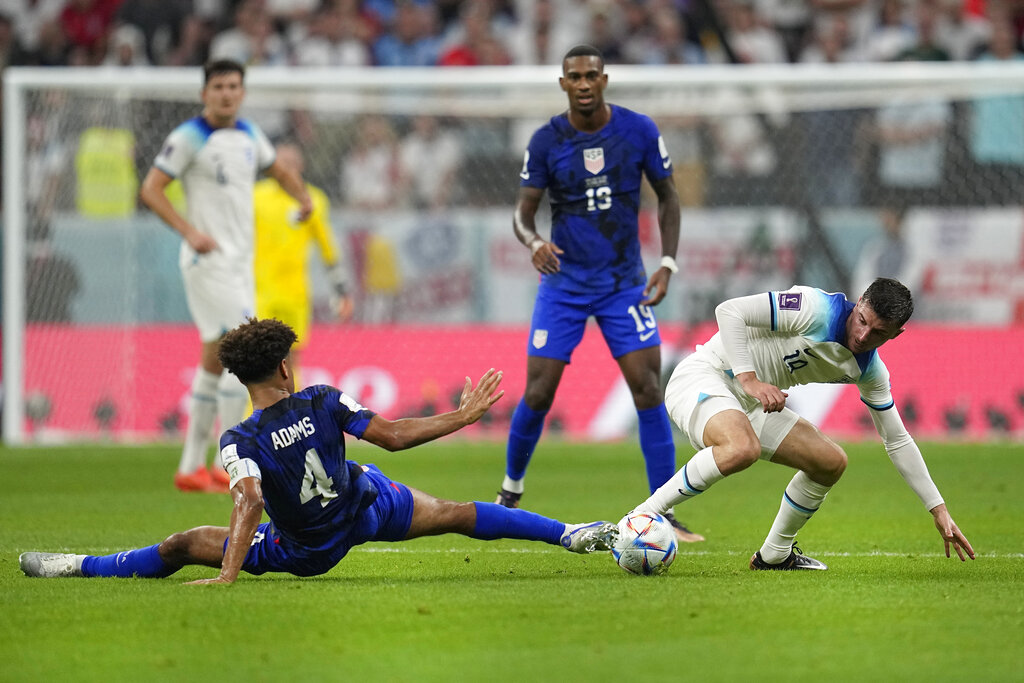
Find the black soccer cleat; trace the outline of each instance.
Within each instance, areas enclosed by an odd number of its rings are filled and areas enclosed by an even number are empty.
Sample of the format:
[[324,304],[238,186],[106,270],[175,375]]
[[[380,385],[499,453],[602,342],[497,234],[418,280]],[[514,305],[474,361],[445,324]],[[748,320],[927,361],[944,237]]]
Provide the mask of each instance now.
[[813,558],[807,556],[794,544],[788,557],[780,563],[774,564],[767,563],[762,559],[759,551],[755,552],[750,561],[749,566],[751,570],[828,570],[827,565]]
[[663,515],[671,525],[679,542],[692,543],[705,541],[705,537],[700,534],[693,532],[683,523],[677,520],[673,512],[666,512]]
[[518,508],[522,493],[514,493],[502,488],[498,493],[498,496],[494,503],[507,508]]

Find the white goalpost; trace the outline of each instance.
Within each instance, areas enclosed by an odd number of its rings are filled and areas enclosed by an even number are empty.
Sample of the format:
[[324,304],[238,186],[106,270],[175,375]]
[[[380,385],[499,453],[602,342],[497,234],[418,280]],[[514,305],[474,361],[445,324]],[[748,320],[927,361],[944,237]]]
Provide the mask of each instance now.
[[[857,252],[879,228],[877,210],[897,205],[907,218],[907,234],[923,255],[922,319],[970,325],[1009,325],[1024,320],[1022,233],[1024,162],[1013,150],[992,150],[992,136],[1016,144],[1024,110],[1024,63],[987,63],[660,67],[608,66],[607,101],[645,113],[657,121],[674,162],[683,209],[682,271],[659,310],[659,320],[688,327],[709,319],[715,300],[799,281],[843,292],[852,286]],[[160,391],[180,392],[178,387],[151,387],[147,369],[186,385],[168,347],[187,343],[190,328],[176,267],[177,237],[136,202],[137,186],[169,130],[199,112],[200,68],[9,68],[3,74],[3,441],[9,445],[100,438],[119,442],[175,438],[177,400],[172,396],[146,413]],[[254,117],[274,139],[297,141],[307,155],[307,180],[323,188],[332,201],[332,224],[349,259],[360,306],[358,325],[480,325],[523,325],[528,323],[535,279],[509,228],[523,150],[533,129],[566,107],[557,66],[412,69],[249,69],[244,115]],[[433,118],[457,152],[444,180],[444,201],[416,195],[423,176],[442,173],[429,156],[411,171],[401,167],[401,150],[421,117]],[[395,159],[380,203],[363,202],[343,179],[367,142],[366,121],[384,122],[384,139]],[[887,125],[909,127],[917,120],[936,143],[900,163],[882,135]],[[644,196],[645,255],[656,261],[658,242],[649,195]],[[324,314],[327,289],[321,277],[315,281],[317,316]],[[382,275],[375,254],[383,248],[396,272]],[[914,168],[914,160],[940,160],[941,168]]]

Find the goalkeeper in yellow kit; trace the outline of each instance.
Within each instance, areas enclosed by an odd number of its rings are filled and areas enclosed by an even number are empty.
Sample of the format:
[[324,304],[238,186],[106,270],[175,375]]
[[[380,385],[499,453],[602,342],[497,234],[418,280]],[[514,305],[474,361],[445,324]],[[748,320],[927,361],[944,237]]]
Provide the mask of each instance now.
[[[350,320],[353,309],[352,298],[346,287],[346,279],[338,248],[329,221],[329,201],[322,189],[306,184],[314,208],[306,221],[298,222],[298,204],[272,177],[256,182],[254,193],[255,231],[254,266],[256,298],[256,314],[258,318],[275,318],[289,325],[297,334],[298,340],[292,351],[292,363],[299,368],[301,349],[307,340],[312,313],[312,299],[309,277],[310,242],[317,244],[332,289],[332,305],[341,321]],[[295,144],[282,144],[277,147],[277,159],[301,173],[305,164],[301,151]]]

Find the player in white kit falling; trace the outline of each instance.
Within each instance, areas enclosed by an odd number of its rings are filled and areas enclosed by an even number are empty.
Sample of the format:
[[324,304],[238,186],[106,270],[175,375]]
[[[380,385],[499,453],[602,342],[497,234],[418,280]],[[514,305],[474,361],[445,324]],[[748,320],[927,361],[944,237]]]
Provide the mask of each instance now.
[[896,469],[932,514],[949,556],[951,544],[962,561],[976,554],[951,517],[917,447],[896,410],[890,390],[889,373],[875,349],[899,335],[914,309],[910,291],[895,279],[877,278],[854,305],[842,295],[802,286],[727,300],[715,309],[720,331],[677,366],[665,390],[668,413],[698,451],[671,479],[635,509],[658,513],[696,496],[721,479],[749,467],[760,458],[798,469],[784,493],[780,510],[762,547],[751,557],[750,569],[828,569],[823,563],[800,553],[794,538],[844,472],[848,460],[842,449],[810,423],[785,406],[787,387],[815,383],[855,383]]
[[[181,124],[170,133],[142,185],[140,197],[148,207],[183,237],[179,258],[188,306],[201,340],[201,360],[193,380],[184,448],[174,484],[183,491],[228,491],[228,477],[219,463],[205,467],[215,417],[223,430],[242,421],[247,403],[247,392],[234,376],[224,372],[216,354],[222,336],[254,314],[253,253],[254,230],[253,186],[261,170],[276,179],[300,204],[300,221],[305,219],[313,207],[299,172],[277,161],[274,147],[257,125],[237,115],[244,97],[244,66],[229,60],[216,60],[205,65],[201,99],[204,107],[200,115]],[[188,208],[187,217],[180,214],[167,197],[166,187],[176,178],[181,181]]]

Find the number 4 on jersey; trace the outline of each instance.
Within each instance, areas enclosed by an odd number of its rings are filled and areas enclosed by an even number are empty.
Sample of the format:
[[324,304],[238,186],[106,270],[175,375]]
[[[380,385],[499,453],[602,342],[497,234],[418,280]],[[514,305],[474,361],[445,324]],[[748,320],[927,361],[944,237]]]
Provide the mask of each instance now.
[[309,449],[305,455],[305,471],[304,476],[299,494],[300,502],[304,504],[318,496],[322,497],[320,503],[322,507],[326,507],[330,500],[339,496],[333,489],[333,479],[328,476],[320,458],[315,449]]

